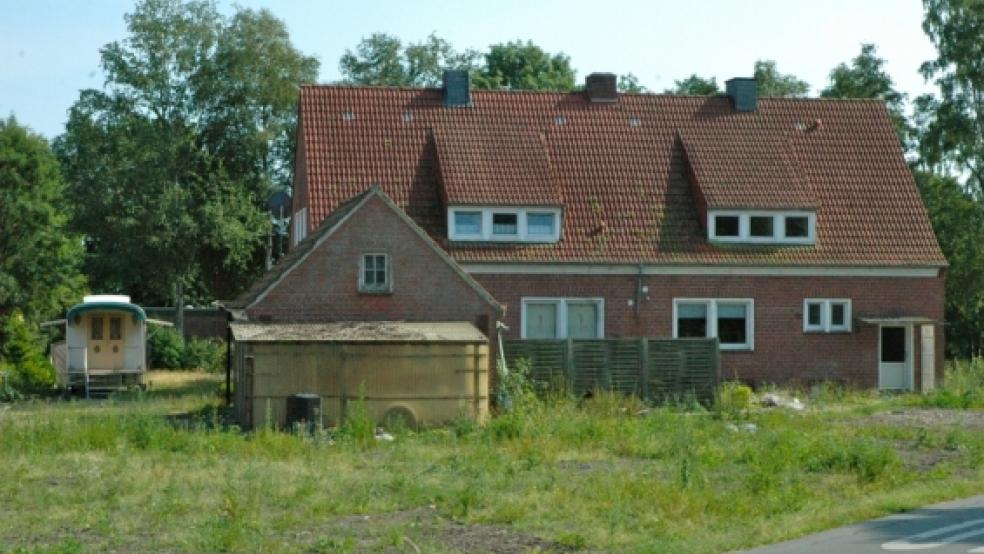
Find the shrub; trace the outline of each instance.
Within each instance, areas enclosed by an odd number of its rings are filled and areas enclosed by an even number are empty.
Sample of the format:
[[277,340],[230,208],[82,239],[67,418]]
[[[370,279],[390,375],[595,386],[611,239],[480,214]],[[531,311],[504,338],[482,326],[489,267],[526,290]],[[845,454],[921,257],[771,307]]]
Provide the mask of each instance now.
[[224,349],[221,347],[222,343],[218,341],[207,339],[193,338],[185,343],[182,355],[182,367],[189,369],[202,369],[207,371],[214,372],[218,366],[224,367]]
[[718,392],[717,403],[717,410],[723,414],[737,415],[750,408],[753,394],[752,390],[749,386],[735,382],[726,382],[721,384]]
[[6,342],[0,351],[0,356],[4,363],[0,364],[0,371],[6,372],[4,382],[0,384],[0,394],[9,399],[15,398],[21,393],[39,393],[49,390],[54,386],[56,379],[55,370],[43,353],[40,338],[27,323],[20,312],[15,311],[2,323],[0,335],[6,337]]
[[174,328],[154,328],[148,339],[148,346],[150,353],[151,367],[158,369],[178,369],[182,367],[184,355],[184,341],[179,331]]

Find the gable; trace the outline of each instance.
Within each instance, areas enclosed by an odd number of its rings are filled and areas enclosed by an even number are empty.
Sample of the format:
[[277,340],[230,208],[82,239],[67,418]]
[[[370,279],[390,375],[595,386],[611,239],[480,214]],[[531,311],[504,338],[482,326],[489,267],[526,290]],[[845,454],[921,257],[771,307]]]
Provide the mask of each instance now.
[[[321,227],[253,287],[251,292],[229,306],[245,309],[249,319],[263,318],[279,321],[328,321],[391,320],[421,321],[474,320],[474,314],[501,310],[499,304],[476,282],[459,267],[377,188],[358,196],[327,220],[331,225]],[[385,294],[364,293],[359,291],[359,278],[362,255],[370,253],[386,254],[390,259],[393,283],[392,292]]]
[[[929,266],[946,265],[883,103],[876,101],[760,98],[756,112],[734,112],[726,97],[688,97],[624,94],[615,103],[589,103],[582,94],[508,91],[473,91],[471,108],[444,108],[439,90],[312,86],[302,88],[301,107],[312,221],[318,221],[345,200],[374,182],[458,262],[630,263],[667,264]],[[479,205],[530,205],[555,201],[564,209],[560,241],[550,244],[472,244],[447,241],[446,208],[459,201]],[[708,205],[773,209],[807,206],[817,212],[815,245],[771,247],[734,244],[723,247],[707,242],[702,214]]]

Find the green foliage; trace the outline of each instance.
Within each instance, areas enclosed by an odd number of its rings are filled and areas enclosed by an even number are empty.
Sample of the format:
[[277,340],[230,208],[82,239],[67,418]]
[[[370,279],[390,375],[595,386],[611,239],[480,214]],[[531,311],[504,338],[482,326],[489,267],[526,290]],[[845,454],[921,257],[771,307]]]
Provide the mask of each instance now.
[[630,73],[619,75],[618,78],[617,87],[619,92],[628,93],[643,93],[648,92],[648,89],[640,83],[637,76],[630,72]]
[[690,95],[695,95],[704,96],[720,94],[721,92],[714,77],[708,78],[699,77],[696,73],[682,80],[678,80],[674,81],[674,87],[665,91],[667,94]]
[[444,69],[476,69],[478,53],[470,50],[459,53],[445,40],[432,33],[423,41],[404,46],[400,38],[382,33],[375,33],[362,39],[353,51],[348,49],[339,61],[339,68],[345,83],[361,85],[435,87],[440,86]]
[[348,402],[345,408],[344,418],[339,428],[339,437],[348,439],[356,443],[362,447],[367,447],[375,441],[376,426],[363,399],[364,395],[360,395],[360,398]]
[[12,399],[24,393],[38,393],[48,391],[54,386],[56,378],[55,370],[45,356],[41,346],[41,340],[37,333],[19,311],[15,311],[0,322],[0,330],[7,341],[0,346],[0,372],[6,372],[5,383],[0,384],[0,399]]
[[925,10],[923,28],[937,50],[937,59],[926,61],[919,70],[927,80],[933,79],[939,90],[939,95],[924,95],[916,99],[916,123],[920,131],[920,153],[922,163],[929,167],[968,175],[967,186],[978,200],[984,199],[984,66],[981,62],[984,57],[984,3],[974,0],[922,0]]
[[884,70],[885,60],[877,56],[875,45],[870,43],[861,44],[861,50],[858,56],[851,60],[850,65],[841,63],[830,72],[829,78],[830,82],[829,86],[822,90],[820,96],[826,98],[866,98],[883,100],[889,112],[901,143],[908,147],[912,132],[904,113],[906,95],[895,89],[895,84],[890,75]]
[[805,97],[809,94],[810,86],[807,82],[799,79],[791,74],[783,74],[778,71],[775,60],[760,60],[755,63],[753,75],[758,84],[758,92],[760,96],[771,97]]
[[725,382],[720,385],[718,392],[717,401],[715,407],[720,413],[729,415],[736,416],[747,410],[751,407],[753,396],[753,391],[749,386],[738,382]]
[[984,409],[984,358],[975,356],[967,360],[955,360],[947,363],[943,383],[930,393],[912,397],[911,403],[921,406],[952,409]]
[[[463,69],[471,72],[473,89],[573,90],[575,76],[569,57],[562,53],[549,54],[531,42],[516,41],[492,45],[484,55],[474,50],[456,51],[448,42],[432,33],[422,42],[405,44],[397,37],[383,33],[375,33],[362,39],[354,50],[347,50],[340,60],[339,67],[345,83],[365,85],[435,87],[441,84],[443,71],[447,69]],[[631,74],[623,77],[625,85],[637,92],[643,89]]]
[[948,323],[946,335],[946,350],[948,355],[956,357],[967,357],[978,355],[984,347],[984,270],[984,251],[981,247],[984,242],[984,206],[953,178],[916,171],[914,175],[940,246],[950,265],[946,276],[945,318]]
[[148,348],[150,352],[151,367],[155,369],[198,369],[213,372],[220,372],[225,370],[225,351],[224,342],[194,337],[189,340],[184,340],[180,332],[173,328],[165,328],[152,329],[148,341]]
[[[61,312],[81,296],[86,282],[79,270],[82,254],[81,239],[66,229],[67,217],[63,183],[57,161],[45,139],[21,125],[12,116],[0,122],[0,319],[7,317],[17,308],[33,324]],[[0,333],[0,345],[5,337]]]
[[185,297],[198,301],[234,295],[261,270],[264,241],[270,225],[263,206],[272,191],[289,185],[296,116],[297,86],[317,78],[317,61],[294,50],[283,24],[265,10],[238,9],[231,17],[222,16],[213,3],[175,0],[144,0],[126,18],[128,38],[108,44],[100,51],[106,84],[102,90],[83,90],[70,111],[66,131],[55,144],[69,184],[67,197],[75,209],[71,227],[87,237],[86,273],[106,291],[128,292],[140,303],[185,305]]
[[481,89],[539,90],[566,91],[574,90],[575,85],[575,72],[571,65],[569,56],[563,53],[550,54],[529,41],[515,41],[491,45],[488,52],[484,55],[484,65],[474,77],[474,88]]

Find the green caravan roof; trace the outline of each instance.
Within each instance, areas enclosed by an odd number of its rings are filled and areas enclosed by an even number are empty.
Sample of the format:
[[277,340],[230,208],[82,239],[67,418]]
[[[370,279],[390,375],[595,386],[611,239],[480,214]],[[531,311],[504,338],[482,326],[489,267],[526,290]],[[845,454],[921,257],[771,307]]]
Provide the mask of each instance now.
[[67,313],[66,319],[70,322],[77,316],[85,312],[94,311],[124,311],[132,314],[140,321],[146,321],[146,314],[142,308],[132,303],[114,302],[86,302],[73,306]]

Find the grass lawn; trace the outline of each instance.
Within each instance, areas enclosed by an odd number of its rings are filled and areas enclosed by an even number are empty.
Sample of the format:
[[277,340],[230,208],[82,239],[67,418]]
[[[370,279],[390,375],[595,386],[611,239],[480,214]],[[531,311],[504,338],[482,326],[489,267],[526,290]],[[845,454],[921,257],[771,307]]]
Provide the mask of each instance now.
[[643,552],[720,552],[779,540],[936,501],[984,492],[984,412],[915,407],[936,402],[947,406],[969,396],[958,390],[928,399],[909,396],[882,398],[873,393],[833,394],[824,390],[807,399],[805,412],[782,409],[710,412],[662,408],[647,410],[635,401],[604,395],[582,403],[564,399],[517,403],[517,410],[479,428],[464,421],[443,429],[396,432],[393,442],[378,441],[358,420],[341,431],[306,437],[271,431],[244,433],[221,426],[219,378],[201,373],[156,373],[149,393],[112,401],[37,402],[0,405],[0,552],[205,551],[297,552],[596,551]]

